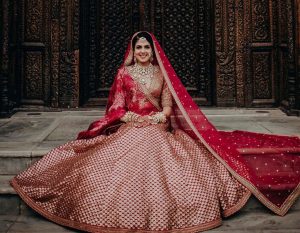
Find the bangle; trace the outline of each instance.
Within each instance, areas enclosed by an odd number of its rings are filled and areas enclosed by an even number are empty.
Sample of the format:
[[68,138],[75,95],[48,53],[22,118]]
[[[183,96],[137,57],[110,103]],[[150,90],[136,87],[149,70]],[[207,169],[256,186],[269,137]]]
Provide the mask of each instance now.
[[163,123],[167,122],[167,119],[164,113],[163,112],[159,112],[149,117],[149,119],[150,119],[152,120],[154,124]]
[[129,111],[120,119],[123,121],[127,123],[128,122],[142,122],[139,120],[141,116],[140,115],[130,111]]

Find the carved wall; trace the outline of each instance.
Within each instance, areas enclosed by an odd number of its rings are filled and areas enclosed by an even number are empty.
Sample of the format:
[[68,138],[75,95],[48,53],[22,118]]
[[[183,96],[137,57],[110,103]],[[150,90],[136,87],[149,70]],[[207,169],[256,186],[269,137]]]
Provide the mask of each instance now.
[[277,106],[282,102],[288,102],[288,106],[294,103],[296,94],[295,89],[296,82],[295,67],[295,31],[294,27],[295,23],[295,16],[293,15],[294,1],[274,0],[216,0],[214,5],[215,9],[215,17],[216,65],[216,91],[217,105],[224,106]]
[[93,106],[106,103],[106,99],[117,68],[121,64],[128,40],[134,31],[147,30],[154,33],[162,45],[175,69],[195,101],[202,105],[235,106],[277,106],[281,105],[290,110],[300,108],[299,65],[300,36],[299,31],[299,0],[195,0],[179,1],[145,0],[114,1],[94,0],[0,0],[1,25],[0,36],[1,45],[0,100],[1,114],[9,113],[13,107],[31,105],[62,107]]

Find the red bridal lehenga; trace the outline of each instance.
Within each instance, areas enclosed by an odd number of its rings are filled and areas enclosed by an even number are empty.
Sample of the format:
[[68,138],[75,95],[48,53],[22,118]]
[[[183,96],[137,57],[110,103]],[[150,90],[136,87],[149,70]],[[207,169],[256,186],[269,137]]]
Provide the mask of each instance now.
[[[153,39],[155,55],[153,63],[155,67],[154,84],[147,88],[143,87],[133,79],[131,73],[133,61],[133,53],[130,42],[127,50],[124,63],[118,72],[111,90],[105,116],[90,125],[89,129],[80,133],[78,139],[67,143],[52,150],[41,159],[12,180],[11,184],[26,203],[45,217],[59,224],[90,232],[197,232],[207,230],[221,225],[221,216],[229,216],[242,208],[252,193],[265,205],[278,215],[284,215],[299,195],[300,167],[300,139],[295,137],[261,134],[242,131],[227,132],[219,131],[210,123],[189,95],[177,76],[155,37],[151,35]],[[163,106],[172,106],[173,112],[168,122],[139,127],[131,123],[123,123],[119,120],[128,110],[143,115],[150,115],[162,110]]]

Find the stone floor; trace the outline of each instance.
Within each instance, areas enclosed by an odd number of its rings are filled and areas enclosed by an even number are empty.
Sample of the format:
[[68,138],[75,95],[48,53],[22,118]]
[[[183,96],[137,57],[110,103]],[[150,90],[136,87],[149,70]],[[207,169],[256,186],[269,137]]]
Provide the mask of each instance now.
[[[104,114],[104,109],[98,110],[88,110],[45,112],[18,112],[8,119],[0,119],[0,194],[6,195],[13,194],[13,190],[6,184],[1,184],[1,179],[7,180],[4,177],[11,177],[24,169],[29,163],[26,159],[30,158],[32,160],[37,159],[52,148],[65,142],[75,139],[77,134],[81,130],[86,129],[90,122],[97,119]],[[225,130],[245,130],[273,134],[271,133],[290,135],[296,135],[300,136],[300,117],[287,116],[278,109],[248,109],[226,108],[204,108],[203,110],[209,119],[218,129]],[[287,216],[281,217],[277,216],[264,209],[258,209],[250,211],[251,207],[246,211],[242,211],[224,221],[222,226],[208,232],[270,232],[279,233],[283,232],[292,233],[300,232],[300,215],[299,200],[297,201],[297,207],[288,212]],[[41,232],[45,233],[72,232],[78,232],[57,225],[36,214],[17,214],[17,212],[2,209],[6,205],[0,205],[0,233],[5,232],[15,233],[20,232]]]

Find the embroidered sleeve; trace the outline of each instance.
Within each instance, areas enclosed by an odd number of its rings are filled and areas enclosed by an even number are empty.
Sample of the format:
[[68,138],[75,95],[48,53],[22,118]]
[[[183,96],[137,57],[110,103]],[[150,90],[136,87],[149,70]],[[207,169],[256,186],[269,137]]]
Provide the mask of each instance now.
[[109,107],[107,110],[108,113],[111,113],[115,111],[121,111],[126,109],[125,94],[124,88],[123,85],[123,78],[122,80],[123,72],[124,72],[122,68],[121,70],[119,70],[112,87],[108,102],[109,102]]
[[161,103],[162,107],[172,107],[173,103],[172,102],[172,95],[168,87],[166,82],[164,80],[163,87],[161,98]]

